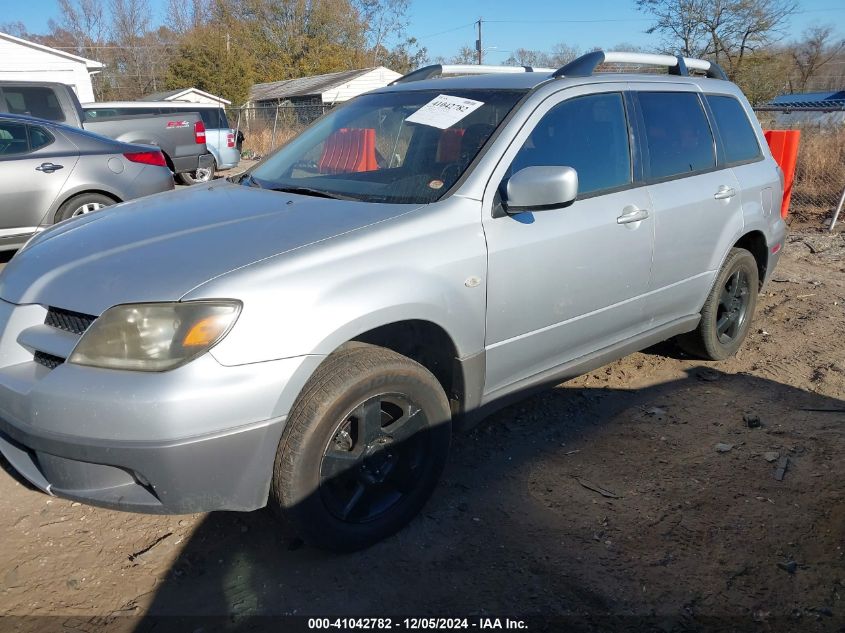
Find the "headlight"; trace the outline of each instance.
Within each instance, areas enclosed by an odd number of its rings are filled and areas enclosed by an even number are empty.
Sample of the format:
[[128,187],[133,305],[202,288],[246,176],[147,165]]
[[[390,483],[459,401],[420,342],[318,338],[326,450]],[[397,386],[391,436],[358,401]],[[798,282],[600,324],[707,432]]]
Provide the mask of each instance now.
[[70,363],[106,368],[145,371],[165,371],[186,363],[211,348],[225,336],[234,324],[240,312],[241,303],[232,300],[117,305],[109,309],[93,322],[76,346],[69,359]]

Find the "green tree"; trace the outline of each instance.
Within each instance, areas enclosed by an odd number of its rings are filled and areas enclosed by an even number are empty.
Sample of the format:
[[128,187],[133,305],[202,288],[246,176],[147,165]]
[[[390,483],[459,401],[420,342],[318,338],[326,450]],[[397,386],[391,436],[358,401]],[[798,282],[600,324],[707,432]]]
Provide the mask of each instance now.
[[235,48],[236,44],[231,35],[221,31],[218,27],[206,26],[193,29],[185,35],[176,55],[171,60],[165,79],[165,88],[170,89],[195,87],[230,100],[235,105],[239,105],[247,101],[250,88],[254,82],[253,69],[255,65],[251,57],[246,51]]

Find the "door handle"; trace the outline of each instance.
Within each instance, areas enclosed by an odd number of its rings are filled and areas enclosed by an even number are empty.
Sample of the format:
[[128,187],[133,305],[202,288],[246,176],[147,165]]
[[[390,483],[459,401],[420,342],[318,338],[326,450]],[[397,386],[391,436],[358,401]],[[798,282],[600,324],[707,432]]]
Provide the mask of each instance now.
[[649,212],[644,209],[639,209],[635,207],[626,207],[623,214],[617,217],[617,224],[627,224],[641,221],[649,217]]
[[721,185],[718,190],[714,195],[714,199],[720,200],[725,199],[730,199],[736,195],[736,190],[733,188],[725,185]]
[[45,162],[34,169],[46,173],[52,173],[55,171],[63,168],[63,165],[54,164],[49,162]]

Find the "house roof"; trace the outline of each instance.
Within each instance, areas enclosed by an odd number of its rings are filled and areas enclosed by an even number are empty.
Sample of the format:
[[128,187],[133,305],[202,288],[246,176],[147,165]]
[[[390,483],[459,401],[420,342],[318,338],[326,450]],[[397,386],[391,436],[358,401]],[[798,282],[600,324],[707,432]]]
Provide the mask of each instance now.
[[173,90],[157,92],[141,97],[139,101],[179,101],[180,97],[188,93],[193,92],[208,98],[214,100],[230,105],[231,101],[196,88],[190,87]]
[[842,108],[845,109],[845,90],[838,91],[814,92],[779,95],[768,104],[774,106],[783,106],[791,108],[818,109]]
[[65,51],[50,47],[0,32],[0,38],[25,46],[61,57],[84,63],[88,70],[92,70],[106,68],[104,63],[74,55]]
[[374,67],[364,69],[345,71],[265,83],[255,84],[250,90],[249,101],[282,100],[292,97],[318,95],[343,85],[378,68]]

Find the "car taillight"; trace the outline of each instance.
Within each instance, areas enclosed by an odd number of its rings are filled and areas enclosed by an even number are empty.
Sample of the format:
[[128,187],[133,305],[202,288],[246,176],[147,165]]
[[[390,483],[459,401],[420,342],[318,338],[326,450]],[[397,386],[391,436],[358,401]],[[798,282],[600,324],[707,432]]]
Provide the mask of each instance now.
[[195,137],[195,141],[198,145],[206,142],[206,133],[203,121],[198,121],[194,123]]
[[123,154],[125,158],[132,162],[165,167],[166,163],[165,157],[161,151],[145,151],[143,152],[132,152]]
[[226,136],[227,146],[228,148],[232,148],[235,147],[235,134],[232,132],[228,132]]

